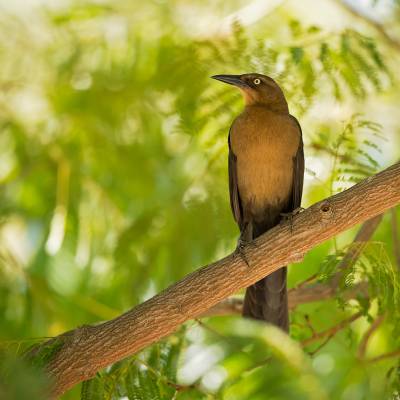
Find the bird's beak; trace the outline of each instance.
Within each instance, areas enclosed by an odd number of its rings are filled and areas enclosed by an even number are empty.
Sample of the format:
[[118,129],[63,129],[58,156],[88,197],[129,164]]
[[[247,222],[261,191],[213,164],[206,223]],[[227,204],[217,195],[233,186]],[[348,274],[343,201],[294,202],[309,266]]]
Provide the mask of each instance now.
[[239,87],[248,87],[248,85],[244,82],[241,79],[241,75],[215,75],[210,78],[214,79]]

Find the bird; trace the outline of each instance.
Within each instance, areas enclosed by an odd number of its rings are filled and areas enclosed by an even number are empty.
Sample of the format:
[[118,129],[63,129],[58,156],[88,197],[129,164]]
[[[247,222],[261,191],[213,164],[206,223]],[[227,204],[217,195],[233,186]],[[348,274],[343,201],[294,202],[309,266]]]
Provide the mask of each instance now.
[[[233,216],[240,230],[237,250],[243,255],[247,244],[281,222],[284,218],[290,218],[301,210],[301,203],[304,175],[304,156],[301,126],[296,118],[289,113],[288,104],[282,90],[275,80],[265,75],[256,73],[247,73],[239,75],[213,75],[213,79],[232,85],[239,89],[244,99],[244,109],[234,120],[229,130],[228,141],[229,150],[228,161],[230,201]],[[289,333],[289,321],[287,287],[287,267],[283,266],[268,276],[260,280],[246,289],[243,308],[243,316],[272,324]]]

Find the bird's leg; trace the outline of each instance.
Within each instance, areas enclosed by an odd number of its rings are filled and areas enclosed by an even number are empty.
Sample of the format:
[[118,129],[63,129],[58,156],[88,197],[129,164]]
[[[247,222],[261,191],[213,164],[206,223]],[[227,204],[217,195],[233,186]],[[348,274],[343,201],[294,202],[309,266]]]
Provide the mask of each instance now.
[[248,267],[250,267],[250,265],[245,252],[245,248],[248,243],[250,243],[243,239],[242,235],[240,235],[235,252],[236,253],[238,253],[243,261],[245,262]]
[[247,223],[241,233],[239,237],[235,253],[237,252],[245,263],[246,263],[249,268],[250,266],[249,262],[245,253],[245,247],[253,242],[252,237],[252,231],[253,231],[251,223]]
[[284,213],[280,213],[280,217],[281,215],[285,220],[285,218],[288,219],[297,215],[303,211],[306,210],[302,207],[297,207],[297,208],[290,212]]
[[284,213],[280,213],[281,218],[282,216],[282,221],[286,221],[289,220],[290,222],[290,228],[291,234],[293,231],[293,218],[300,213],[305,210],[303,207],[297,207],[297,208],[290,212]]

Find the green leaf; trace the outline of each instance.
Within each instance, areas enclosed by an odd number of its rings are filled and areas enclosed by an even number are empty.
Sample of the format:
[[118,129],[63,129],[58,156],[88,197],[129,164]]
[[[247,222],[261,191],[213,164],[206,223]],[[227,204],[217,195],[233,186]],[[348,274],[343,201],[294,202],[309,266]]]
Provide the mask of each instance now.
[[304,52],[303,48],[299,47],[291,47],[290,50],[292,57],[293,61],[298,64],[299,63],[301,62],[303,58]]
[[81,389],[81,400],[103,400],[104,398],[104,388],[102,379],[101,375],[97,375],[97,376],[89,380],[82,382]]

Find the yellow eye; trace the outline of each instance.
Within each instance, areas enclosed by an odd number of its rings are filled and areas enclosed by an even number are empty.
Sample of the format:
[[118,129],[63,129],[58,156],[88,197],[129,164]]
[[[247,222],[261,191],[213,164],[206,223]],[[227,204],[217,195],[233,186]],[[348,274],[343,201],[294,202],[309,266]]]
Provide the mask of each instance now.
[[257,78],[256,79],[255,78],[253,82],[255,83],[253,84],[259,85],[261,82],[261,80]]

